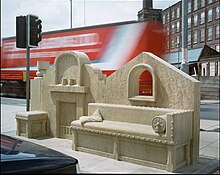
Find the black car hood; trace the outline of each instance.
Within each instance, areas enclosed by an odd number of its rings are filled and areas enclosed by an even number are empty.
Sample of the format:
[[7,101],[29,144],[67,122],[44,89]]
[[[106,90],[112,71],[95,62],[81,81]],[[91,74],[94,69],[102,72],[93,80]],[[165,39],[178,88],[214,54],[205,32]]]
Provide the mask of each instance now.
[[27,141],[21,140],[16,138],[1,134],[1,173],[7,172],[8,173],[23,173],[34,172],[39,173],[52,170],[58,169],[62,167],[70,166],[78,163],[78,160],[74,158],[64,154],[48,148]]

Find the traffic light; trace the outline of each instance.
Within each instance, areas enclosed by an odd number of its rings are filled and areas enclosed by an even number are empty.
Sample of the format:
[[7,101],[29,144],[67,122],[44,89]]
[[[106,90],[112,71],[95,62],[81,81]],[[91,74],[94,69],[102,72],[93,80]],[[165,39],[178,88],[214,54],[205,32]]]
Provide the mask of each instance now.
[[[30,15],[24,16],[20,16],[16,17],[16,47],[19,48],[33,47],[37,47],[42,38],[41,34],[42,30],[42,26],[41,24],[42,22],[37,16],[28,14]],[[29,37],[29,41],[28,39]]]
[[42,40],[41,31],[42,33],[42,24],[41,26],[42,21],[36,16],[32,15],[29,15],[30,19],[29,22],[30,20],[30,25],[29,23],[30,29],[30,37],[29,46],[37,47],[39,42]]
[[20,16],[16,17],[16,47],[19,48],[26,48],[26,16]]

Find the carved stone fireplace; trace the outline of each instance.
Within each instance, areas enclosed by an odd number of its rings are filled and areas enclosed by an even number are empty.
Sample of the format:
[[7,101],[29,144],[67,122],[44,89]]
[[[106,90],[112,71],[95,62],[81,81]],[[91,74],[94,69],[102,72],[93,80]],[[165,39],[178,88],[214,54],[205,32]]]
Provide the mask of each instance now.
[[84,115],[84,108],[86,108],[85,101],[85,97],[89,90],[89,87],[83,85],[83,75],[82,66],[87,63],[90,63],[88,57],[84,57],[84,59],[78,57],[78,55],[73,53],[65,53],[67,54],[62,54],[56,58],[55,63],[55,84],[48,85],[49,87],[52,99],[55,104],[56,108],[55,114],[56,116],[56,136],[63,138],[68,138],[72,135],[70,129],[70,125],[71,121],[78,119],[80,116]]

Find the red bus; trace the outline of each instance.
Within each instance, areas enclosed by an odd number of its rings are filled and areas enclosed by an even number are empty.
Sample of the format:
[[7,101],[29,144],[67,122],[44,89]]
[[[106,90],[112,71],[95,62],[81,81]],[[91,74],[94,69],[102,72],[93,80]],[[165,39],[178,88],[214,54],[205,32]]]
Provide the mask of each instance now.
[[[37,48],[31,48],[30,59],[30,78],[35,78],[37,61],[47,61],[52,65],[57,54],[58,54],[62,51],[81,51],[86,53],[89,57],[92,64],[95,64],[103,70],[103,73],[109,75],[114,71],[118,69],[143,51],[151,52],[160,57],[162,57],[164,53],[164,36],[162,24],[154,22],[145,22],[130,21],[126,22],[115,23],[78,28],[46,32],[42,33],[42,40]],[[16,48],[16,37],[10,37],[8,38],[3,38],[1,52],[1,89],[2,87],[1,95],[23,97],[25,97],[25,83],[26,61],[26,49]]]

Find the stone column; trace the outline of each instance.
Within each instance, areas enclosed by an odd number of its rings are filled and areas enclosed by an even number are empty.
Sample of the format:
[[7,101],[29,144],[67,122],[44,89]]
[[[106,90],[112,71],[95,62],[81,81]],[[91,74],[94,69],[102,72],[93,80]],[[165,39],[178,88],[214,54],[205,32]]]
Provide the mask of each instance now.
[[42,110],[42,86],[43,76],[46,72],[46,71],[49,67],[49,62],[43,61],[38,61],[37,64],[38,71],[36,72],[36,76],[38,76],[33,79],[35,80],[31,80],[31,87],[30,91],[31,99],[31,110]]
[[49,65],[49,62],[45,61],[38,61],[37,64],[38,71],[36,73],[37,77],[43,77],[43,74],[45,74],[47,69],[48,69]]
[[199,80],[202,74],[202,67],[201,63],[197,63],[198,71],[198,78]]
[[215,76],[218,76],[219,75],[218,68],[219,64],[218,66],[218,61],[215,61]]
[[206,73],[207,71],[206,76],[210,76],[210,62],[208,62],[206,66]]

